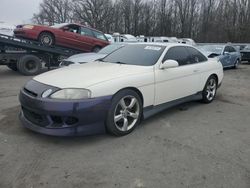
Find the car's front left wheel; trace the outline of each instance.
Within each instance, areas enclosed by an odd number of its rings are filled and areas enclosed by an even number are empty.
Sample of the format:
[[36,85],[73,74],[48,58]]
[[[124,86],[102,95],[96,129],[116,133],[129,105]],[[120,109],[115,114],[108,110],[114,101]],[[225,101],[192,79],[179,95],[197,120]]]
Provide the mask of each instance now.
[[110,109],[108,113],[106,123],[107,131],[112,134],[118,136],[123,136],[128,134],[131,133],[140,122],[142,114],[142,100],[138,94],[134,91],[129,89],[125,89],[117,93],[112,100],[111,108]]

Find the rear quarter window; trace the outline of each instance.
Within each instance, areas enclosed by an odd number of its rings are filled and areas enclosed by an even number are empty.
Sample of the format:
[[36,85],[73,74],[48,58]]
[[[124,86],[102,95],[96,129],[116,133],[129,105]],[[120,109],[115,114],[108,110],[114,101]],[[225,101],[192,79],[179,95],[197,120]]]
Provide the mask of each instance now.
[[93,31],[95,38],[103,40],[108,41],[108,40],[104,34],[100,32],[94,31]]

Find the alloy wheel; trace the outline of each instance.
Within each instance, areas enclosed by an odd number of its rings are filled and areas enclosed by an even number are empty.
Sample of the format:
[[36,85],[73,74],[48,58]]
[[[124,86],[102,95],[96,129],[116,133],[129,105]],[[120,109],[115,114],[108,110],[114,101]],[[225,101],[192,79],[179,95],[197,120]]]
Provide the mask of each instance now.
[[133,96],[124,96],[117,104],[114,113],[114,122],[117,129],[123,132],[125,132],[131,130],[139,120],[140,108],[138,100]]
[[206,94],[207,100],[212,101],[214,99],[216,92],[216,85],[217,87],[216,80],[213,78],[211,78],[208,83],[206,89]]

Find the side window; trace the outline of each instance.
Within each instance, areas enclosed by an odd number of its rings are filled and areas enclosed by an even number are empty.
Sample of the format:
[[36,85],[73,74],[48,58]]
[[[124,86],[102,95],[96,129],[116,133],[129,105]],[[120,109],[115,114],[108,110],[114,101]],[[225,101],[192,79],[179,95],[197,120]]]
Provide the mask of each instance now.
[[190,63],[193,64],[207,61],[207,59],[201,52],[194,48],[190,47],[186,47],[187,49],[188,55],[189,53],[189,58],[188,58]]
[[180,66],[187,65],[188,63],[188,58],[187,49],[186,51],[185,47],[180,46],[178,47],[173,47],[169,49],[165,56],[163,60],[163,62],[167,60],[176,60],[179,64]]
[[236,52],[235,48],[231,46],[229,46],[230,53],[231,52]]
[[91,30],[87,28],[83,27],[81,27],[81,32],[80,33],[81,35],[93,37],[93,34]]
[[224,52],[230,52],[230,47],[228,46],[226,46],[224,50]]
[[69,25],[66,27],[70,28],[68,30],[69,32],[78,33],[79,35],[80,31],[79,33],[80,27],[76,25]]
[[97,39],[106,40],[107,40],[104,34],[96,31],[93,31],[94,35]]

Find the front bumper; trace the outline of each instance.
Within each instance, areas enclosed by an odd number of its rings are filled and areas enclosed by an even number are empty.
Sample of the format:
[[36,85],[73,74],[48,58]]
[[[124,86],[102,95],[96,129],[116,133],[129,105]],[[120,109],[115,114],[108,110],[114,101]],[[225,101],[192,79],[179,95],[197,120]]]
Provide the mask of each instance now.
[[23,126],[37,132],[49,135],[60,136],[90,135],[92,134],[105,133],[105,121],[108,110],[111,104],[111,96],[101,97],[92,99],[78,100],[57,100],[47,99],[36,97],[31,96],[23,89],[20,93],[19,98],[21,105],[21,111],[19,116]]

